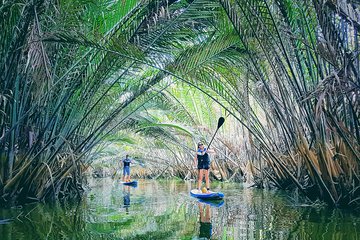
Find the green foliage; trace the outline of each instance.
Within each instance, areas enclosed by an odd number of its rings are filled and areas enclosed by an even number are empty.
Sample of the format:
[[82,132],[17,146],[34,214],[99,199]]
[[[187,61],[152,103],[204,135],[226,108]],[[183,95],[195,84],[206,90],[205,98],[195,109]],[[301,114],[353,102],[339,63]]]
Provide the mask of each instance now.
[[[221,141],[226,147],[223,154],[239,167],[245,163],[255,176],[256,184],[263,187],[266,179],[281,188],[296,187],[312,199],[312,192],[320,192],[320,198],[334,204],[359,204],[359,141],[360,137],[358,96],[359,70],[359,23],[355,16],[359,6],[353,4],[346,8],[330,1],[250,1],[246,0],[144,1],[69,1],[24,0],[4,2],[0,9],[2,17],[0,39],[0,150],[0,189],[3,200],[34,198],[41,199],[56,198],[66,192],[78,192],[83,164],[87,164],[109,152],[114,156],[127,152],[144,159],[158,158],[150,162],[155,165],[160,162],[168,166],[170,159],[187,168],[185,160],[192,157],[194,143],[200,139],[210,139],[217,117],[225,113],[243,126],[239,129],[224,129],[229,138]],[[242,134],[240,151],[234,140],[234,134]]]

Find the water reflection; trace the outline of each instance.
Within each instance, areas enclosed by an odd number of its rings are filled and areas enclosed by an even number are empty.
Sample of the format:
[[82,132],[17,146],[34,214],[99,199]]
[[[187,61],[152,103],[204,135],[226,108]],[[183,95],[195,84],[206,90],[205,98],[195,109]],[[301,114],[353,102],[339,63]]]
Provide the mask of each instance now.
[[127,215],[128,213],[129,215],[129,209],[131,201],[130,197],[131,193],[131,188],[135,188],[138,186],[136,185],[128,185],[130,186],[124,185],[123,188],[123,205],[125,209]]
[[126,209],[128,209],[128,208],[130,205],[130,186],[124,186],[123,191],[124,196],[123,199],[123,204]]
[[[25,206],[21,208],[0,209],[0,239],[4,240],[17,239],[165,239],[293,239],[301,240],[314,239],[334,239],[339,240],[360,239],[360,217],[351,212],[337,209],[300,207],[295,207],[283,196],[274,192],[243,188],[238,184],[214,184],[214,190],[225,192],[225,201],[215,202],[201,202],[189,196],[191,185],[187,183],[173,181],[169,182],[145,181],[139,182],[138,187],[124,186],[118,181],[114,181],[110,179],[100,179],[91,181],[92,190],[81,202],[62,204],[34,204]],[[3,221],[10,218],[13,221]]]
[[199,239],[210,239],[212,235],[212,230],[211,215],[211,211],[210,204],[204,204],[200,202],[198,202],[199,211],[200,217],[199,219],[200,227]]

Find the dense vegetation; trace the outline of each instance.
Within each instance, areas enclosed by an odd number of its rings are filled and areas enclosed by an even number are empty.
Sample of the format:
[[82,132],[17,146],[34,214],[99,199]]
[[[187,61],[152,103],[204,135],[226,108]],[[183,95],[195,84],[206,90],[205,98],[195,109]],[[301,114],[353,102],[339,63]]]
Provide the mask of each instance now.
[[141,1],[103,1],[2,0],[0,7],[1,19],[0,47],[0,189],[2,202],[39,200],[51,198],[80,196],[82,191],[82,173],[92,161],[104,155],[110,159],[109,144],[146,161],[146,168],[151,170],[154,165],[160,172],[152,173],[157,176],[169,170],[182,177],[190,173],[194,143],[200,139],[209,140],[216,124],[216,116],[227,115],[226,125],[213,144],[217,152],[214,167],[222,179],[228,179],[225,169],[231,174],[244,173],[259,187],[274,186],[285,189],[297,189],[312,200],[319,198],[333,205],[360,205],[359,135],[359,91],[360,75],[359,50],[360,6],[354,1],[307,0],[299,1],[286,0],[256,1],[247,0]]

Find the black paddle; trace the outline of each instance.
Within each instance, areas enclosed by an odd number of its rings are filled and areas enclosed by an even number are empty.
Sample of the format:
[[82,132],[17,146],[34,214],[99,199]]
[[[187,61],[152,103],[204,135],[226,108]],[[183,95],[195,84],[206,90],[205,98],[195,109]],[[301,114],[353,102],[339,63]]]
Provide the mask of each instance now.
[[218,121],[217,129],[216,130],[209,144],[207,149],[209,149],[212,142],[216,134],[219,129],[223,124],[225,120],[223,117],[220,117]]

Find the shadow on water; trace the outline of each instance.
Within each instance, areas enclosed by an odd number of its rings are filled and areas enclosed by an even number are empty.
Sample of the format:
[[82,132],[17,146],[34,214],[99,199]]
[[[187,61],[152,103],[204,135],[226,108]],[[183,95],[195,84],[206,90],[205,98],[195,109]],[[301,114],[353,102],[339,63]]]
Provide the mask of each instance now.
[[54,204],[35,204],[27,205],[21,208],[0,209],[0,235],[2,240],[15,239],[159,239],[302,239],[332,239],[337,240],[360,239],[360,218],[349,211],[336,209],[301,207],[295,207],[280,194],[275,192],[244,188],[238,184],[229,183],[215,185],[213,190],[221,190],[225,195],[224,201],[210,202],[202,202],[189,196],[192,184],[173,181],[140,181],[137,187],[125,186],[118,181],[107,179],[94,179],[91,183],[92,189],[80,203]]

